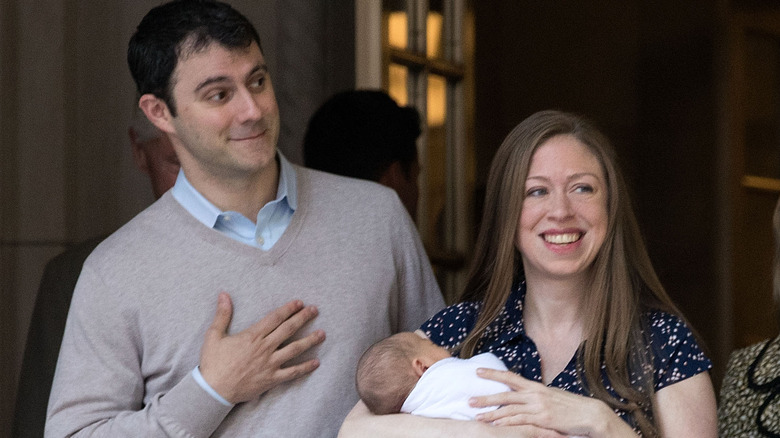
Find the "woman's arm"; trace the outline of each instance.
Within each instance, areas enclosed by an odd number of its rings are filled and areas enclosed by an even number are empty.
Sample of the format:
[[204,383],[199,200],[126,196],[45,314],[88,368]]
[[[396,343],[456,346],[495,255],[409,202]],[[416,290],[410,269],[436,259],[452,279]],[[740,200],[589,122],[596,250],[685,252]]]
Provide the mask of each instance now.
[[[525,379],[517,374],[484,369],[480,371],[480,376],[506,383],[514,391],[495,395],[475,398],[477,406],[503,405],[499,410],[480,415],[477,419],[499,425],[514,425],[531,424],[560,431],[573,435],[584,435],[592,437],[635,437],[636,433],[605,404],[599,400],[574,394]],[[715,397],[709,373],[704,372],[660,389],[655,395],[653,401],[657,424],[663,437],[686,437],[717,438],[717,413]]]
[[565,437],[556,432],[531,426],[507,427],[498,427],[474,421],[468,421],[426,418],[408,414],[373,415],[362,402],[358,402],[346,418],[339,431],[338,438],[361,438],[367,436],[375,438],[408,438],[415,437],[438,438],[468,438],[472,437],[485,438],[498,438],[505,437],[520,438],[527,437],[550,438],[560,438]]
[[605,403],[597,399],[568,392],[563,389],[548,387],[541,383],[526,379],[519,375],[509,371],[500,371],[482,368],[477,371],[480,377],[505,383],[513,391],[473,398],[472,407],[502,406],[494,411],[478,415],[478,420],[500,426],[517,425],[531,425],[541,428],[556,430],[569,436],[608,437],[617,437],[636,438],[636,432],[625,422]]
[[685,436],[706,438],[718,436],[717,421],[717,406],[713,386],[708,372],[704,372],[658,390],[654,398],[654,409],[659,429],[663,437],[681,437]]

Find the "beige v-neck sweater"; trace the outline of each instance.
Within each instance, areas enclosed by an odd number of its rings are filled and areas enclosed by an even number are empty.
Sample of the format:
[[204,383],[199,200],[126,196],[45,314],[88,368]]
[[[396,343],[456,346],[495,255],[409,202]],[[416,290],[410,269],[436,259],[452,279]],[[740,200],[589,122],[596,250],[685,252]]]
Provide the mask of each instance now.
[[[106,240],[87,259],[74,294],[49,403],[46,436],[157,437],[335,437],[342,420],[358,400],[354,385],[355,362],[372,342],[402,330],[413,330],[443,306],[441,295],[414,226],[394,192],[378,185],[296,167],[299,205],[286,232],[268,253],[238,242],[198,222],[168,193]],[[230,333],[241,331],[293,298],[318,306],[319,316],[295,337],[322,328],[328,339],[299,359],[319,358],[322,365],[309,376],[275,387],[255,401],[224,407],[203,390],[190,375],[197,365],[205,331],[213,320],[219,291],[230,292],[235,307]]]

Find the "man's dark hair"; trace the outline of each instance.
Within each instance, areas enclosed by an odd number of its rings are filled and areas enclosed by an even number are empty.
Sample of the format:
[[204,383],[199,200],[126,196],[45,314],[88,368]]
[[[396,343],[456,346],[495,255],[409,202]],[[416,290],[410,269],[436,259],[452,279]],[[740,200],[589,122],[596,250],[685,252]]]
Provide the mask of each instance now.
[[128,65],[140,95],[151,93],[166,103],[172,115],[176,115],[175,102],[173,102],[171,77],[179,59],[202,50],[215,41],[226,48],[247,48],[255,41],[260,48],[260,39],[255,29],[248,19],[226,3],[207,0],[175,0],[151,9],[137,27],[135,34],[131,37],[128,48]]
[[421,134],[419,113],[413,107],[399,107],[395,101],[383,91],[371,90],[352,90],[338,93],[326,101],[315,113],[310,120],[304,140],[304,160],[307,167],[356,178],[378,181],[383,172],[395,161],[400,161],[403,170],[409,177],[412,164],[417,158],[416,138]]

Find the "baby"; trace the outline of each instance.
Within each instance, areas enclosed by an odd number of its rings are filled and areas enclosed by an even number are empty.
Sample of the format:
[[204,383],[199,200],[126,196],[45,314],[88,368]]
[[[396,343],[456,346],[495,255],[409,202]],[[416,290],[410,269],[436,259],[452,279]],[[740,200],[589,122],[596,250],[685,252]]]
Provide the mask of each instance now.
[[358,394],[373,414],[408,413],[427,417],[472,420],[477,414],[494,410],[497,406],[479,408],[469,407],[468,400],[472,397],[511,391],[509,387],[502,383],[481,378],[476,375],[476,368],[507,369],[501,360],[491,353],[485,353],[466,359],[452,357],[448,350],[433,343],[420,332],[402,332],[375,343],[363,354],[358,363],[356,378]]

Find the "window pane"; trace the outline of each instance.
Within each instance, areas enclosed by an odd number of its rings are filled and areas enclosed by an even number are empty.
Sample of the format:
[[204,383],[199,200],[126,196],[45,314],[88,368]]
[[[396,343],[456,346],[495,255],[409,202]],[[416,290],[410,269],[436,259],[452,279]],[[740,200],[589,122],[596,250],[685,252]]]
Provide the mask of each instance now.
[[399,106],[408,106],[408,92],[407,87],[408,81],[408,71],[407,67],[397,64],[390,64],[388,71],[388,94],[397,102]]
[[386,22],[387,36],[387,40],[390,46],[399,49],[406,49],[408,46],[408,18],[406,10],[406,1],[385,1],[383,4],[383,11]]
[[429,75],[427,97],[428,104],[427,113],[428,115],[427,122],[430,127],[439,126],[444,125],[446,114],[446,80],[444,77],[436,75]]
[[780,178],[780,40],[773,36],[755,33],[746,35],[746,94],[745,146],[745,169],[747,174],[751,175],[774,178]]
[[443,18],[442,1],[432,1],[429,7],[430,7],[427,18],[426,29],[426,54],[428,58],[440,59],[444,57],[443,42]]

